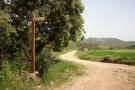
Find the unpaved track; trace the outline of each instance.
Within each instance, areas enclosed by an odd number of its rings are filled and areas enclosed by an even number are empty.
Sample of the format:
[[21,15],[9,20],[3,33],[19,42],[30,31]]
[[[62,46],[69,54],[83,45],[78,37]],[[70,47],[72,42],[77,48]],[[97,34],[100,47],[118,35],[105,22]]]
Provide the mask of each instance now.
[[77,51],[71,51],[71,52],[61,55],[60,58],[66,60],[81,64],[85,66],[86,67],[85,71],[86,71],[85,75],[77,77],[76,77],[71,81],[67,83],[59,88],[55,89],[56,90],[135,90],[135,80],[134,82],[135,77],[133,77],[135,74],[135,68],[134,66],[130,66],[118,64],[103,63],[99,62],[94,62],[83,60],[82,60],[78,58],[74,55]]

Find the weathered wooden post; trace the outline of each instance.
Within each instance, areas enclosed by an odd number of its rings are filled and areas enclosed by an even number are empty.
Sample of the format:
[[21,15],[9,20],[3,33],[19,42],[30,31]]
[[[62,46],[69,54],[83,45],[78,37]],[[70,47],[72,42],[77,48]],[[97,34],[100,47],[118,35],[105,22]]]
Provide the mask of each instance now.
[[32,62],[32,73],[36,72],[35,71],[35,15],[33,11],[32,16],[32,20],[31,18],[32,22],[32,26],[31,24],[32,28],[31,26],[32,30],[32,45],[31,43],[32,47],[32,51],[31,49],[32,53],[31,52],[32,56],[31,54]]
[[32,22],[31,26],[32,32],[32,41],[31,48],[32,46],[31,50],[32,48],[31,52],[32,51],[31,55],[32,61],[32,73],[36,72],[35,71],[35,22],[38,21],[44,21],[45,19],[45,17],[35,17],[35,15],[33,11],[32,13],[32,17],[31,22]]

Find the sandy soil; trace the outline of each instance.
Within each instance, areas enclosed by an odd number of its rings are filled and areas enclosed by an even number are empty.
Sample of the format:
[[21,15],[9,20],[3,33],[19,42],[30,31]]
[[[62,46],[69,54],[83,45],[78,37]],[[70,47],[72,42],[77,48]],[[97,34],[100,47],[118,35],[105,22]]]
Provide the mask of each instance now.
[[133,66],[124,65],[120,64],[112,64],[108,63],[94,62],[90,61],[82,60],[78,58],[74,55],[77,51],[71,51],[71,52],[61,55],[60,54],[60,58],[66,60],[81,64],[85,66],[86,67],[85,72],[86,72],[85,75],[77,77],[76,77],[71,81],[65,84],[59,88],[55,89],[56,90],[135,90],[135,67]]

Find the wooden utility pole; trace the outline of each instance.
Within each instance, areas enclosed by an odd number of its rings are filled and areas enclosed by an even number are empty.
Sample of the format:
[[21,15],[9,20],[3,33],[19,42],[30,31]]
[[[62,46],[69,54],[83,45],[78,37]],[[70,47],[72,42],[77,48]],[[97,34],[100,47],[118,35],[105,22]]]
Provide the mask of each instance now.
[[31,52],[32,56],[31,54],[32,62],[32,73],[36,72],[35,71],[35,15],[36,14],[32,13],[32,26],[31,24],[32,28],[31,26],[32,30],[32,51],[31,49],[32,53]]
[[31,55],[32,61],[32,73],[36,72],[35,71],[35,21],[44,21],[45,19],[45,17],[35,17],[34,11],[32,14],[32,20],[31,18],[32,26],[31,24],[32,34],[32,41],[31,48],[32,46],[31,50],[32,48],[31,52],[32,51]]

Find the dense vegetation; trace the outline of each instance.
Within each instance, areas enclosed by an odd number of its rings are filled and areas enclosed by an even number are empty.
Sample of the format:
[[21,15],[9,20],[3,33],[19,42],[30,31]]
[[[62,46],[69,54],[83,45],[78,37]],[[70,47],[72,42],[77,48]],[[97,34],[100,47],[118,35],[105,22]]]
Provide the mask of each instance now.
[[[48,90],[48,89],[57,87],[64,83],[68,81],[73,77],[75,76],[82,75],[83,73],[82,66],[69,62],[65,61],[62,61],[58,59],[56,60],[53,59],[50,63],[49,62],[47,68],[43,69],[44,71],[42,72],[41,81],[36,81],[32,79],[29,78],[30,73],[28,72],[23,70],[19,71],[18,70],[21,64],[18,62],[13,63],[6,61],[3,62],[3,68],[0,72],[0,90],[31,90],[37,90],[38,86],[40,86],[42,87],[38,89],[43,89]],[[30,68],[26,68],[24,69],[28,69]],[[20,67],[23,68],[25,67]],[[43,64],[45,63],[41,63]],[[42,65],[44,66],[46,65]]]
[[[76,67],[70,63],[62,61],[57,60],[52,54],[53,51],[60,51],[64,48],[68,46],[69,42],[73,41],[73,42],[78,40],[78,39],[82,37],[83,33],[83,19],[81,15],[84,9],[81,0],[20,0],[0,0],[0,86],[4,86],[0,88],[0,89],[5,90],[5,89],[16,90],[20,89],[21,90],[32,90],[33,87],[31,86],[33,82],[29,81],[27,81],[28,77],[27,73],[31,71],[31,59],[30,55],[31,49],[31,33],[30,26],[31,16],[32,12],[34,12],[36,16],[36,17],[45,16],[47,20],[43,21],[36,21],[36,70],[40,72],[39,73],[40,77],[44,77],[48,81],[52,79],[50,78],[48,79],[49,71],[52,68],[59,72],[60,72],[62,75],[66,73],[62,72],[63,71],[69,66],[69,71],[68,75],[72,75],[69,73],[78,69],[73,67]],[[57,67],[60,66],[58,69],[53,67],[52,66],[52,64]],[[55,77],[51,77],[53,78],[57,78]]]

